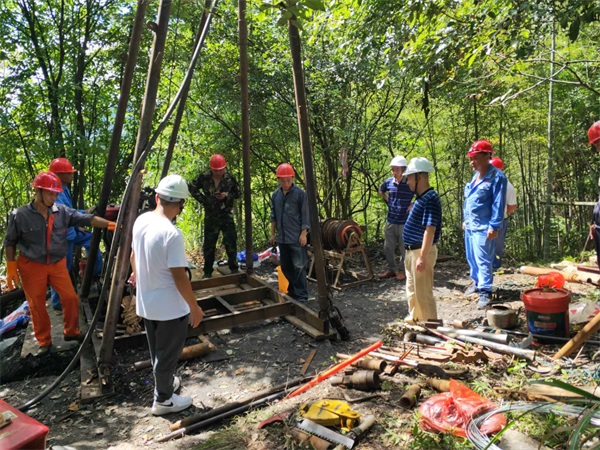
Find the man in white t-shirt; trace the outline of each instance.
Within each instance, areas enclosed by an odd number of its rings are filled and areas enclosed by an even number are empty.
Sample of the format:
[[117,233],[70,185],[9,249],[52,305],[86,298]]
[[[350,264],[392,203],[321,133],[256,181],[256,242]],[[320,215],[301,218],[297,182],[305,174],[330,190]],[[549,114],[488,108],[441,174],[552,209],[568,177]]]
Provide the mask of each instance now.
[[205,315],[198,304],[186,273],[187,263],[183,236],[180,230],[173,225],[173,220],[180,213],[189,194],[186,181],[180,175],[169,175],[162,179],[156,189],[156,199],[157,205],[156,210],[140,215],[134,223],[131,259],[133,271],[132,280],[136,285],[136,314],[144,319],[155,381],[154,400],[152,412],[155,416],[181,411],[192,405],[192,398],[179,396],[175,392],[180,388],[180,379],[174,375],[178,360],[187,338],[188,322],[193,327],[197,327]]
[[[504,253],[505,240],[508,224],[508,216],[514,212],[517,208],[517,195],[514,187],[507,178],[507,186],[505,207],[503,223],[498,233],[495,244],[495,257],[492,266],[494,271],[498,270],[501,266]],[[491,159],[490,163],[500,170],[504,171],[504,166],[503,162],[500,158],[496,157]]]

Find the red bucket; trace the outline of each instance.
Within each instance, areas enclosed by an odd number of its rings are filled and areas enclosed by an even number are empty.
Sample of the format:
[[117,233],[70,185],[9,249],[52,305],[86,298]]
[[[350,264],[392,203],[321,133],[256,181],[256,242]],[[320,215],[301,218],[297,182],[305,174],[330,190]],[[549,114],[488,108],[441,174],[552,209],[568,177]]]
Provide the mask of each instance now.
[[[568,306],[571,300],[569,291],[562,289],[550,289],[537,288],[524,291],[521,296],[525,306],[527,322],[529,332],[536,335],[554,337],[568,337],[569,333],[569,321]],[[543,338],[537,338],[535,341],[544,342]]]

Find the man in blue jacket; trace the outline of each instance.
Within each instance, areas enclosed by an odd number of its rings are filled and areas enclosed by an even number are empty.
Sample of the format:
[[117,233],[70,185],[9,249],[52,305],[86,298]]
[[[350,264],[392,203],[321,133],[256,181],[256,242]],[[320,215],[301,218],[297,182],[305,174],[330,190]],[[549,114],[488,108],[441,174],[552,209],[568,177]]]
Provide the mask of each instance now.
[[[76,171],[70,162],[67,158],[56,158],[50,164],[49,171],[57,175],[62,184],[62,192],[59,193],[55,203],[63,205],[74,209],[70,188],[74,175]],[[81,246],[85,248],[86,254],[89,254],[92,233],[84,229],[77,227],[70,227],[67,231],[67,236],[68,248],[66,258],[67,268],[70,274],[72,268],[74,252],[76,246]],[[61,311],[62,307],[58,293],[51,287],[52,308],[57,311]],[[94,277],[98,277],[102,270],[103,261],[101,252],[98,251],[93,273]],[[89,211],[80,210],[81,214]]]
[[480,293],[477,308],[484,308],[489,305],[491,299],[493,279],[493,272],[492,265],[495,253],[495,240],[503,223],[507,184],[507,180],[502,171],[493,166],[490,162],[493,152],[492,144],[484,139],[474,142],[466,156],[470,159],[470,166],[475,172],[471,181],[466,184],[464,192],[463,220],[463,229],[465,233],[465,243],[466,257],[470,267],[470,276],[473,283],[464,294]]

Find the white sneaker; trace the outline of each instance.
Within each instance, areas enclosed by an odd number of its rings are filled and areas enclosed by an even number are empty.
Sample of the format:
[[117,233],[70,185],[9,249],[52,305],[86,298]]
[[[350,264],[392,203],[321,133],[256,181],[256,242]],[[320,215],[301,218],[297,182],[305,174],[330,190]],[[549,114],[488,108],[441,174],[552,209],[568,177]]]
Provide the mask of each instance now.
[[181,385],[180,378],[176,376],[174,376],[173,387],[173,392],[175,393],[180,389]]
[[156,416],[161,415],[183,411],[192,405],[193,401],[191,397],[183,397],[176,394],[173,394],[171,398],[163,402],[154,401],[152,408],[152,414]]

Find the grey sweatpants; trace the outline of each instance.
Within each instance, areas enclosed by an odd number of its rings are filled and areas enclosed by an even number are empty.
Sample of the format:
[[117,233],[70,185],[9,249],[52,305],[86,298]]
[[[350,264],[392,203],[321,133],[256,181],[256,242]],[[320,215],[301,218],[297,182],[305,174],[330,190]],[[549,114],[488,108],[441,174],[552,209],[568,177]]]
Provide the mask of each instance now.
[[[404,224],[399,225],[397,224],[392,224],[386,221],[385,228],[385,234],[384,253],[388,266],[388,270],[398,273],[405,271],[404,261],[405,259],[405,250],[403,238],[402,236],[404,228]],[[400,261],[398,266],[396,263],[396,251],[399,246]]]
[[189,314],[179,318],[165,321],[152,320],[144,319],[147,337],[155,381],[154,399],[159,402],[163,402],[171,398],[173,391],[174,374],[176,369],[179,357],[184,346],[187,335],[189,318]]

